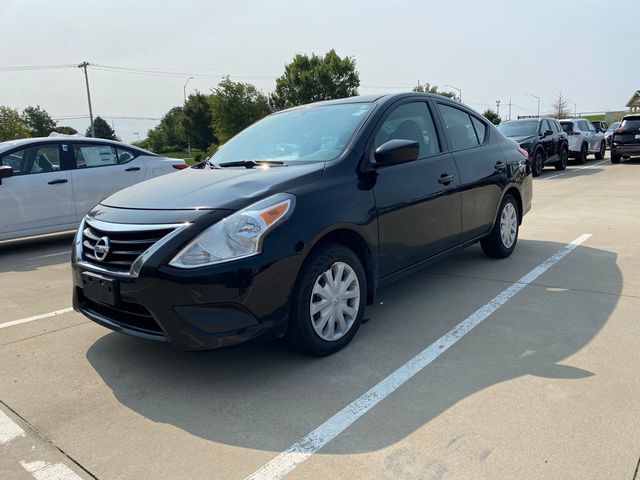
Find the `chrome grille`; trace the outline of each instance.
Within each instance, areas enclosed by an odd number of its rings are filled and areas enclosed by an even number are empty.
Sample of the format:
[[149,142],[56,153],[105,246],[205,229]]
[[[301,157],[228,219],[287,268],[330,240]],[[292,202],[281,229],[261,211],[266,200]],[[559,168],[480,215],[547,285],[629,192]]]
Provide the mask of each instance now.
[[[82,241],[82,254],[83,260],[95,265],[123,272],[129,272],[132,264],[139,256],[165,236],[173,231],[173,227],[164,229],[125,231],[108,231],[99,229],[85,222]],[[96,249],[96,243],[106,237],[109,247],[104,258]],[[105,243],[103,239],[101,246]]]

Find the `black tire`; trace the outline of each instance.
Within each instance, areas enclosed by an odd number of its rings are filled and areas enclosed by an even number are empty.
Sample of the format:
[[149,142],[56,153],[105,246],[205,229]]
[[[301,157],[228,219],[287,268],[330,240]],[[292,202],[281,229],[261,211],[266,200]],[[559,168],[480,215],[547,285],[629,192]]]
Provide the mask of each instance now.
[[[362,321],[367,297],[367,287],[365,270],[356,254],[345,246],[335,243],[325,243],[315,248],[305,261],[298,276],[291,301],[291,309],[287,335],[288,342],[295,348],[306,353],[317,356],[325,356],[337,352],[348,344],[356,334]],[[350,329],[339,339],[332,341],[328,341],[320,337],[313,327],[310,309],[310,303],[314,285],[319,276],[337,262],[343,262],[350,266],[356,274],[360,291],[360,299],[356,316]]]
[[619,164],[621,160],[621,155],[617,154],[616,154],[612,152],[611,155],[611,163],[614,164]]
[[582,164],[586,164],[587,160],[588,152],[588,145],[584,142],[581,147],[580,153],[578,154],[577,158],[579,163]]
[[539,177],[542,172],[544,165],[544,161],[543,154],[541,149],[537,149],[533,156],[532,164],[531,168],[533,177]]
[[604,140],[602,143],[601,141],[600,151],[595,154],[595,159],[597,160],[601,160],[604,158],[606,151],[606,143]]
[[561,171],[566,169],[568,161],[568,149],[567,147],[563,147],[560,153],[560,157],[558,161],[554,164],[556,170],[560,170]]
[[[492,258],[505,258],[511,255],[517,243],[519,230],[519,221],[521,213],[519,210],[517,202],[512,195],[507,194],[504,198],[500,206],[495,223],[489,235],[482,239],[480,243],[483,251],[488,256]],[[507,204],[511,204],[515,209],[518,220],[516,223],[515,239],[510,247],[506,247],[502,239],[500,228],[502,213]]]

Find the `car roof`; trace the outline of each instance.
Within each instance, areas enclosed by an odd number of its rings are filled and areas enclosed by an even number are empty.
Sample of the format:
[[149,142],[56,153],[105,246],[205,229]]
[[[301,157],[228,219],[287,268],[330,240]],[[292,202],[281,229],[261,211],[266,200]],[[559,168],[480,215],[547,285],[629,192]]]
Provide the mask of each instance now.
[[[290,111],[307,108],[311,108],[321,106],[345,104],[358,103],[370,103],[387,104],[403,98],[414,97],[419,97],[432,98],[440,100],[444,100],[452,102],[456,102],[456,101],[448,97],[435,94],[419,92],[401,92],[397,93],[372,95],[362,95],[333,100],[321,101],[293,107],[282,111]],[[468,109],[473,110],[468,106],[462,103],[461,105]]]
[[119,146],[140,151],[152,155],[156,155],[141,148],[130,145],[123,142],[99,138],[65,135],[61,135],[57,136],[25,138],[0,142],[0,153],[7,151],[16,147],[26,146],[34,144],[49,143],[77,142],[88,143],[106,143],[115,146]]
[[621,119],[623,120],[636,119],[640,119],[640,114],[628,114],[630,115],[626,115]]
[[558,121],[563,122],[567,122],[584,121],[591,122],[591,121],[585,118],[580,117],[578,118],[571,118],[561,119]]

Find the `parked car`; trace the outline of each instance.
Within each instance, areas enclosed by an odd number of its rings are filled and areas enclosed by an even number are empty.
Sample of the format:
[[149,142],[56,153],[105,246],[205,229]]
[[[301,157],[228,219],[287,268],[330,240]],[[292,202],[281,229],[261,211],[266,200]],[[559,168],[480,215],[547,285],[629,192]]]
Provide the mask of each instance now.
[[610,148],[611,146],[611,140],[614,130],[619,126],[621,122],[614,122],[609,126],[605,132],[605,140],[607,144],[607,147]]
[[186,166],[183,160],[164,158],[136,147],[119,142],[91,138],[59,137],[32,138],[0,143],[0,235],[0,240],[5,240],[75,229],[88,211],[106,197],[121,189],[138,183],[146,179],[173,172]]
[[606,122],[602,121],[591,121],[594,127],[597,132],[605,133],[606,132],[608,128],[608,124]]
[[258,337],[285,336],[294,346],[313,355],[326,355],[341,349],[353,338],[362,320],[365,306],[372,303],[378,286],[459,248],[478,242],[489,257],[508,257],[515,248],[522,217],[531,207],[532,183],[527,154],[480,115],[456,101],[430,94],[409,93],[392,95],[355,97],[294,108],[267,116],[228,141],[208,162],[168,177],[154,179],[107,197],[85,217],[76,235],[73,260],[73,307],[95,322],[121,332],[194,350],[228,346]]
[[565,170],[568,158],[568,142],[567,137],[557,120],[550,118],[536,118],[534,119],[523,119],[504,121],[497,127],[503,134],[517,142],[521,147],[527,151],[531,160],[531,167],[533,176],[539,176],[545,165],[554,165],[557,170]]
[[619,126],[613,133],[611,147],[611,163],[620,163],[622,158],[628,158],[632,156],[640,156],[640,114],[633,114],[631,115],[626,115],[622,120]]
[[570,156],[577,159],[582,164],[586,163],[589,154],[594,154],[596,159],[600,160],[604,158],[606,151],[606,141],[602,132],[597,132],[592,123],[586,119],[581,118],[559,120],[563,129],[568,136]]

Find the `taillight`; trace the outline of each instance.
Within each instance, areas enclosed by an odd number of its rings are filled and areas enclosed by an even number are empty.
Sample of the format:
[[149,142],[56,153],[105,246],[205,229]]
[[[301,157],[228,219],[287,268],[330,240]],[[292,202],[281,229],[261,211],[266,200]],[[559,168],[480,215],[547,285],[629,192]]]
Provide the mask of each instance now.
[[172,164],[173,168],[179,170],[185,169],[189,167],[187,164]]
[[527,150],[524,149],[520,147],[517,148],[517,149],[524,157],[528,159],[529,158],[529,154],[528,154]]

